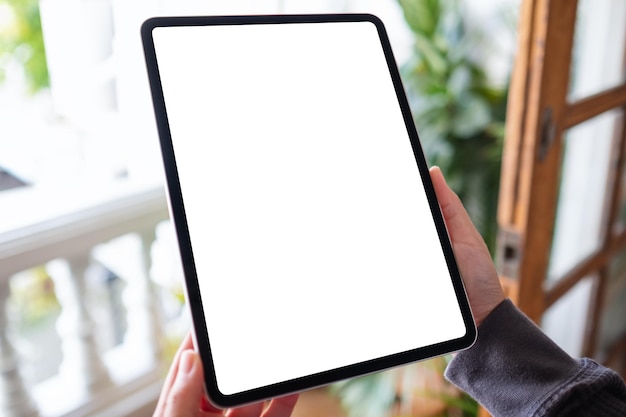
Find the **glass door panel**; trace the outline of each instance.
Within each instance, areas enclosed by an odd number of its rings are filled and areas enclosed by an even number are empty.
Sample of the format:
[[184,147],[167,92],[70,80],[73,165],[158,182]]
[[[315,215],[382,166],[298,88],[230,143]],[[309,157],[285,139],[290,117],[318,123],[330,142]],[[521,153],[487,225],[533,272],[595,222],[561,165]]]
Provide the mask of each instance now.
[[572,101],[591,95],[621,84],[624,80],[626,33],[626,2],[622,0],[579,0],[576,22],[572,63],[568,99]]
[[604,306],[599,325],[598,355],[602,358],[608,354],[611,348],[626,332],[626,306],[626,249],[622,249],[612,260],[609,267],[609,272],[604,295]]
[[548,272],[548,282],[552,283],[570,270],[587,257],[599,249],[601,242],[601,227],[604,218],[605,200],[608,182],[607,177],[617,122],[622,116],[622,110],[612,110],[569,129],[565,135],[559,194],[551,254]]
[[[626,232],[626,166],[623,166],[622,169],[622,176],[619,189],[617,190],[619,201],[615,221],[613,225],[613,233],[617,235]],[[626,165],[626,161],[623,163]]]
[[583,349],[585,333],[585,326],[587,319],[595,277],[587,277],[580,281],[545,312],[542,319],[541,326],[545,333],[564,350],[573,357],[580,357]]

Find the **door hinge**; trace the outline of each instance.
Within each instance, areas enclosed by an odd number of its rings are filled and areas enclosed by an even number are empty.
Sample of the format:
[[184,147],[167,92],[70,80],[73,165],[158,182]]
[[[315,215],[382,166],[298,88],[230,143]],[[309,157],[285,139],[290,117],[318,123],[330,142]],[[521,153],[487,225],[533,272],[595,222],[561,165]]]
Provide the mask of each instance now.
[[518,231],[508,228],[500,227],[498,231],[496,255],[496,265],[498,273],[501,277],[505,277],[513,280],[517,280],[521,259],[521,235]]
[[542,116],[542,120],[541,129],[538,147],[538,155],[539,161],[543,161],[547,155],[550,149],[554,143],[555,135],[555,127],[553,119],[553,111],[551,107],[546,107],[543,112]]

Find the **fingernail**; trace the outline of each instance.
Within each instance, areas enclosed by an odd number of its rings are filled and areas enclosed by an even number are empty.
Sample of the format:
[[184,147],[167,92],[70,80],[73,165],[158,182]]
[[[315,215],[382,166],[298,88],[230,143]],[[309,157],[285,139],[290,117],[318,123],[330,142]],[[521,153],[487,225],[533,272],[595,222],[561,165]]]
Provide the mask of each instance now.
[[441,179],[444,184],[449,188],[449,186],[446,179],[441,170],[440,167],[436,166],[432,168],[434,168],[437,172],[438,171],[436,175],[438,175]]

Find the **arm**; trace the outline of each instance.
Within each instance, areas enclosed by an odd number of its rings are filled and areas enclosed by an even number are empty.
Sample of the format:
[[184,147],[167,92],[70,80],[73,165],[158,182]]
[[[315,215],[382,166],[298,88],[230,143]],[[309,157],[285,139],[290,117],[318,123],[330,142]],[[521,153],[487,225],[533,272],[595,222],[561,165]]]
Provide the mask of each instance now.
[[537,327],[507,300],[502,303],[487,317],[479,328],[479,337],[473,347],[456,355],[446,370],[446,378],[475,398],[495,416],[555,416],[559,415],[576,416],[626,416],[626,386],[617,374],[589,359],[575,360],[557,346]]
[[507,300],[505,301],[493,263],[487,249],[458,198],[447,185],[439,169],[433,168],[430,175],[444,216],[478,329],[478,339],[473,347],[457,354],[447,368],[446,377],[477,400],[495,416],[554,416],[558,415],[577,416],[626,416],[626,387],[618,375],[588,359],[575,360],[563,351]]

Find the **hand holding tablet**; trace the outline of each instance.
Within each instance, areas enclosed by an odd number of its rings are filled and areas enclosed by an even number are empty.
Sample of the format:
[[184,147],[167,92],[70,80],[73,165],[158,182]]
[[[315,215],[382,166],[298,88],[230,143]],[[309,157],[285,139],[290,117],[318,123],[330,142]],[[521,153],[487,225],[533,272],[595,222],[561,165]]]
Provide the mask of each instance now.
[[279,16],[156,18],[145,22],[142,32],[166,174],[171,214],[177,232],[188,297],[194,323],[195,343],[203,362],[208,396],[218,406],[232,406],[262,400],[466,348],[475,339],[475,329],[466,297],[390,47],[381,21],[370,15]]

